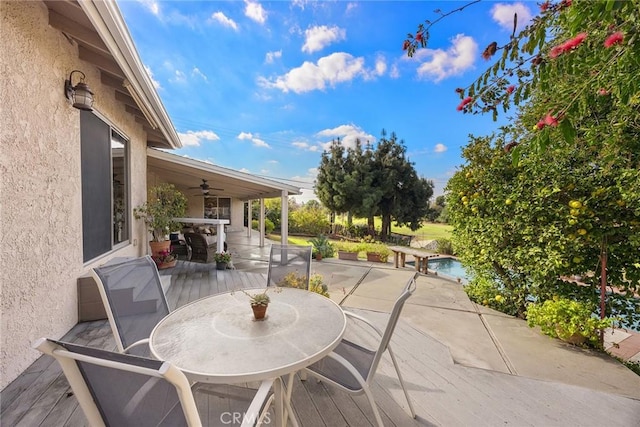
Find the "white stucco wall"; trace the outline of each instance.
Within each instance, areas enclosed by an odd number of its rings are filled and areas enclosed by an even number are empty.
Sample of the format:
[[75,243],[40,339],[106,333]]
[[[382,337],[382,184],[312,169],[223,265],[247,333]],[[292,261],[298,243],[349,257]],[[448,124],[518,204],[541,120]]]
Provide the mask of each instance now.
[[130,149],[132,177],[131,190],[131,206],[138,206],[146,197],[146,139],[142,128],[115,98],[113,89],[101,86],[99,72],[95,67],[78,59],[77,47],[61,33],[48,25],[48,12],[43,2],[5,2],[0,3],[0,52],[1,56],[0,103],[0,219],[2,243],[0,247],[1,309],[0,388],[4,388],[41,354],[30,348],[32,341],[39,337],[59,338],[77,323],[77,278],[87,273],[88,269],[115,256],[137,256],[142,253],[145,237],[143,228],[129,216],[134,228],[129,245],[89,264],[82,264],[82,212],[80,162],[80,127],[79,110],[72,107],[63,95],[63,83],[73,69],[79,69],[86,74],[86,82],[95,93],[95,108],[130,139]]

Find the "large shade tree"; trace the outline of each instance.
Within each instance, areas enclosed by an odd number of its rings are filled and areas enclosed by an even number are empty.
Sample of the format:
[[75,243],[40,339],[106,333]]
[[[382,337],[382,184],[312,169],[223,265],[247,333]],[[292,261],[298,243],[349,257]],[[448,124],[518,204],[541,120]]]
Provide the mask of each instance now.
[[316,183],[316,194],[326,207],[338,213],[347,213],[368,218],[369,226],[373,228],[373,217],[379,214],[382,218],[381,238],[385,240],[391,229],[391,223],[395,220],[398,225],[406,225],[414,230],[419,228],[428,211],[429,200],[433,193],[433,183],[418,176],[413,164],[406,157],[406,148],[393,132],[389,138],[384,131],[375,148],[368,144],[363,148],[360,141],[356,141],[355,147],[346,149],[338,141],[334,141],[329,149],[323,153]]

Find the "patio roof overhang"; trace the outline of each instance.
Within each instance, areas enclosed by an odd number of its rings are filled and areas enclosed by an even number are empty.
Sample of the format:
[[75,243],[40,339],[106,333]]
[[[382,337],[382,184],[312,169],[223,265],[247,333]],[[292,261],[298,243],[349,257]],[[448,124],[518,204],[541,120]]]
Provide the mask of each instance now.
[[174,149],[182,146],[174,127],[143,65],[118,7],[115,1],[88,0],[84,1],[68,0],[42,0],[49,11],[49,25],[59,30],[73,43],[77,44],[79,58],[95,66],[100,71],[100,83],[114,89],[115,98],[123,104],[126,112],[134,116],[147,133],[147,146]]
[[155,149],[147,149],[147,163],[148,171],[159,176],[165,181],[173,184],[182,190],[194,186],[193,195],[198,192],[197,187],[202,183],[202,179],[206,179],[211,187],[210,195],[215,196],[236,198],[244,201],[268,198],[281,197],[285,191],[287,195],[301,195],[301,189],[275,180],[260,177],[247,173],[219,166],[206,162]]

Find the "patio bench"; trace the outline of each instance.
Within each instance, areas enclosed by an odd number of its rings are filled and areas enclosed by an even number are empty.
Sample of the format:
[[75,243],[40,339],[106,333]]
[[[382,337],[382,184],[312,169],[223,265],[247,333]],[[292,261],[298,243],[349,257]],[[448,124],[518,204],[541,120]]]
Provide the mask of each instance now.
[[433,254],[419,250],[407,247],[401,246],[389,246],[389,249],[393,252],[394,256],[394,267],[397,268],[401,267],[405,267],[406,255],[412,255],[415,260],[415,270],[419,272],[428,273],[428,258]]

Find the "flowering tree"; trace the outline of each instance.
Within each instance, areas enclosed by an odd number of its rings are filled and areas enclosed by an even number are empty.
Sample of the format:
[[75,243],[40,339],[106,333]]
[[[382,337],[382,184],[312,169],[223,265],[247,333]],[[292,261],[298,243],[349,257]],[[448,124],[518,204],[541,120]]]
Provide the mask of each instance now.
[[[633,298],[640,288],[640,159],[640,87],[636,79],[640,72],[640,1],[575,2],[564,0],[557,3],[545,2],[540,6],[540,15],[520,33],[514,32],[503,46],[494,41],[482,52],[485,60],[498,59],[468,87],[456,89],[461,99],[458,110],[466,114],[492,113],[494,118],[515,104],[519,113],[509,129],[497,138],[473,138],[463,154],[468,164],[449,181],[447,202],[454,230],[454,240],[464,260],[478,272],[478,285],[494,284],[493,292],[501,292],[491,304],[508,305],[514,314],[523,314],[526,298],[533,296],[543,300],[558,294],[587,298],[598,294],[590,292],[599,288],[601,316],[624,307],[630,322],[638,321],[638,300]],[[436,21],[418,27],[417,35],[409,35],[403,46],[410,56],[418,49],[426,46],[426,35]],[[580,274],[589,287],[566,286],[564,278]],[[607,286],[610,290],[607,308],[605,302]]]
[[[636,0],[620,1],[610,0],[597,2],[562,0],[556,3],[546,1],[540,5],[540,14],[524,29],[516,34],[517,16],[514,16],[514,30],[509,39],[502,44],[491,42],[481,55],[486,60],[498,57],[471,85],[456,90],[461,100],[457,110],[470,114],[491,113],[496,119],[500,109],[506,112],[512,105],[522,105],[537,94],[555,94],[547,99],[538,97],[543,113],[533,120],[529,118],[521,125],[541,131],[529,142],[541,148],[558,141],[550,137],[552,128],[559,128],[563,139],[569,143],[575,136],[577,125],[585,114],[589,114],[589,105],[603,96],[607,97],[615,112],[610,118],[610,128],[614,129],[618,123],[625,123],[638,131],[640,123],[637,119],[640,105],[640,86],[637,81],[640,70],[640,2]],[[478,2],[474,1],[449,13],[438,12],[439,18],[419,25],[415,34],[409,34],[402,46],[410,57],[419,49],[427,46],[431,29],[442,19]],[[570,79],[571,83],[559,88],[558,82]]]

